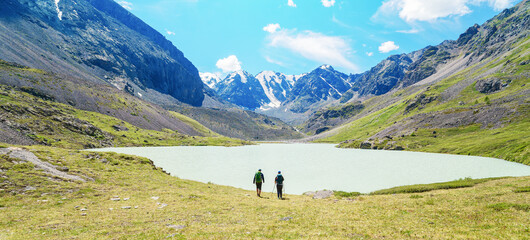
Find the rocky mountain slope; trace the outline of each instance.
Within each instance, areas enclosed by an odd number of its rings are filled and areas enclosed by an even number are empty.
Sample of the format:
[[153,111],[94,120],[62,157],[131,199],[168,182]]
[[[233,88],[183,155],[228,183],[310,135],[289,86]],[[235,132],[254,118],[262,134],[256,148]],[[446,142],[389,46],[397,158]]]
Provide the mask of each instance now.
[[17,64],[7,62],[0,60],[0,84],[8,88],[14,88],[30,94],[46,101],[56,102],[76,108],[81,110],[100,113],[117,118],[141,128],[160,131],[164,129],[175,130],[185,134],[194,135],[199,135],[195,130],[170,114],[162,108],[130,95],[125,92],[103,83],[88,82],[84,79],[80,79],[68,76],[67,77],[37,69],[30,68]]
[[241,110],[225,110],[199,107],[193,110],[173,109],[193,117],[211,128],[206,128],[198,122],[184,115],[164,109],[106,84],[89,82],[82,79],[64,77],[51,73],[0,60],[0,131],[2,131],[0,142],[26,145],[41,144],[71,148],[117,146],[170,145],[194,145],[234,143],[238,141],[221,137],[219,133],[243,139],[254,140],[273,140],[299,138],[303,135],[279,120],[254,113],[247,113]]
[[106,84],[89,82],[82,79],[67,78],[51,73],[0,60],[0,128],[2,132],[0,142],[25,145],[38,144],[66,147],[96,147],[128,145],[159,145],[172,138],[173,144],[179,144],[180,140],[196,137],[207,137],[216,135],[198,124],[194,124],[183,116],[173,113],[135,97]]
[[245,71],[236,71],[238,72],[233,72],[227,75],[225,79],[214,86],[218,95],[223,99],[227,101],[242,107],[246,109],[255,109],[267,104],[271,102],[270,101],[264,91],[258,79],[249,73]]
[[[482,25],[473,26],[455,41],[447,41],[438,46],[426,48],[417,60],[412,62],[403,76],[397,83],[402,89],[393,89],[387,93],[362,102],[363,107],[362,111],[348,111],[352,104],[346,104],[341,108],[321,111],[349,112],[353,115],[346,120],[333,120],[338,115],[328,114],[327,119],[316,115],[304,126],[314,133],[324,127],[332,130],[322,133],[314,138],[323,141],[339,142],[344,140],[343,147],[401,149],[491,156],[529,164],[530,154],[530,137],[527,133],[530,126],[530,87],[529,82],[530,74],[530,2],[524,1],[513,8],[504,11]],[[348,123],[336,128],[334,124]]]
[[62,74],[96,82],[106,82],[122,90],[155,103],[176,104],[180,101],[199,107],[204,99],[203,86],[197,70],[189,60],[162,35],[112,0],[73,0],[69,1],[21,0],[11,0],[3,3],[0,13],[0,59],[51,72]]
[[208,128],[217,133],[230,137],[253,141],[288,140],[303,138],[305,135],[298,132],[296,129],[277,118],[271,117],[248,110],[243,110],[236,108],[221,109],[217,108],[189,107],[175,109],[180,113],[189,116]]
[[319,106],[319,103],[329,101],[333,101],[341,98],[343,94],[352,87],[351,79],[345,74],[335,70],[331,65],[323,65],[297,80],[287,100],[283,104],[286,108],[295,113],[304,113]]

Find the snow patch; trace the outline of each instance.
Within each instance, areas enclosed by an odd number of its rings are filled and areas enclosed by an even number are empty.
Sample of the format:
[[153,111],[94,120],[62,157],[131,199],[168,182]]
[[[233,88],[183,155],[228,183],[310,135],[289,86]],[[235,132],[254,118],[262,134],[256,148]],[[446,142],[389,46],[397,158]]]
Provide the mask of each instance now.
[[[343,95],[332,85],[327,82],[326,79],[324,79],[321,75],[320,78],[334,90],[341,96]],[[330,91],[329,93],[330,97],[332,95]]]
[[203,82],[204,83],[211,88],[214,89],[217,84],[222,81],[219,75],[218,74],[206,72],[204,73],[199,72],[200,77]]
[[281,103],[276,97],[273,92],[273,90],[271,86],[270,87],[270,82],[273,81],[277,82],[277,76],[274,72],[268,71],[264,71],[256,76],[256,78],[259,82],[263,89],[267,97],[270,101],[270,103],[264,106],[268,106],[274,108],[280,107]]
[[248,79],[245,72],[240,70],[241,71],[238,71],[234,72],[231,76],[235,77],[235,75],[239,75],[242,83],[246,84],[248,81]]
[[59,9],[59,4],[60,0],[55,0],[56,12],[57,10],[59,20],[63,20],[62,19],[63,12]]
[[308,74],[309,73],[303,73],[305,74],[293,75],[285,75],[286,79],[291,86],[294,86],[295,82],[299,80],[301,78]]

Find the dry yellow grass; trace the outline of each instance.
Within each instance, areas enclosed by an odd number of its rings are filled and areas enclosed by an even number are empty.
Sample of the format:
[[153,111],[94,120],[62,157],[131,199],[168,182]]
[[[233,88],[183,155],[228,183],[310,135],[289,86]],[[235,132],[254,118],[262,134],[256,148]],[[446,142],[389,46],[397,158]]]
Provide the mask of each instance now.
[[[41,147],[30,147],[40,158],[56,165],[68,166],[70,173],[90,177],[95,180],[82,183],[52,179],[30,165],[18,163],[13,159],[4,156],[0,158],[0,206],[0,239],[163,239],[167,237],[178,239],[409,239],[528,239],[530,235],[530,199],[528,191],[516,191],[530,186],[530,177],[499,179],[480,184],[474,187],[450,190],[440,190],[417,194],[375,195],[364,195],[352,198],[332,198],[321,200],[315,200],[308,196],[288,195],[286,200],[281,200],[255,197],[255,192],[211,184],[205,184],[172,177],[153,167],[146,159],[108,153],[87,156],[87,152]],[[23,191],[26,186],[36,187],[31,191]],[[121,201],[111,201],[112,197],[119,197]],[[264,197],[271,197],[270,193],[264,193]]]

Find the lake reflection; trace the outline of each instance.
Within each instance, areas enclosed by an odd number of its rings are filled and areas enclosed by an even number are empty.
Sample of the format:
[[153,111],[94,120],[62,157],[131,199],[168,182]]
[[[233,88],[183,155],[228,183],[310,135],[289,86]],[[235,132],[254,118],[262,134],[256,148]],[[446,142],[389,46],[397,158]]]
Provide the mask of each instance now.
[[265,177],[264,191],[272,191],[274,178],[279,169],[285,177],[285,189],[287,194],[301,194],[305,192],[324,189],[366,193],[376,190],[405,185],[450,181],[465,177],[478,178],[509,176],[530,176],[530,166],[515,163],[493,158],[398,151],[339,149],[330,144],[262,144],[242,147],[189,147],[185,146],[171,147],[144,147],[99,149],[95,151],[110,151],[146,157],[154,161],[155,165],[180,178],[231,186],[251,190],[256,189],[252,182],[254,173],[261,167]]

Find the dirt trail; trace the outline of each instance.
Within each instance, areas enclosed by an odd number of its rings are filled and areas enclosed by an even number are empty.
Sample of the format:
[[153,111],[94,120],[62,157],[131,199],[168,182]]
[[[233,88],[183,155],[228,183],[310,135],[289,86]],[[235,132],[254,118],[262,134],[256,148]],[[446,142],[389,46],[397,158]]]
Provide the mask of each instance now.
[[40,159],[31,152],[20,148],[11,147],[9,148],[0,148],[0,154],[5,154],[10,156],[10,157],[19,159],[24,161],[33,163],[37,168],[43,169],[45,173],[61,178],[70,180],[79,181],[85,182],[86,180],[78,176],[68,174],[64,172],[60,171],[53,165],[49,163],[41,161]]

